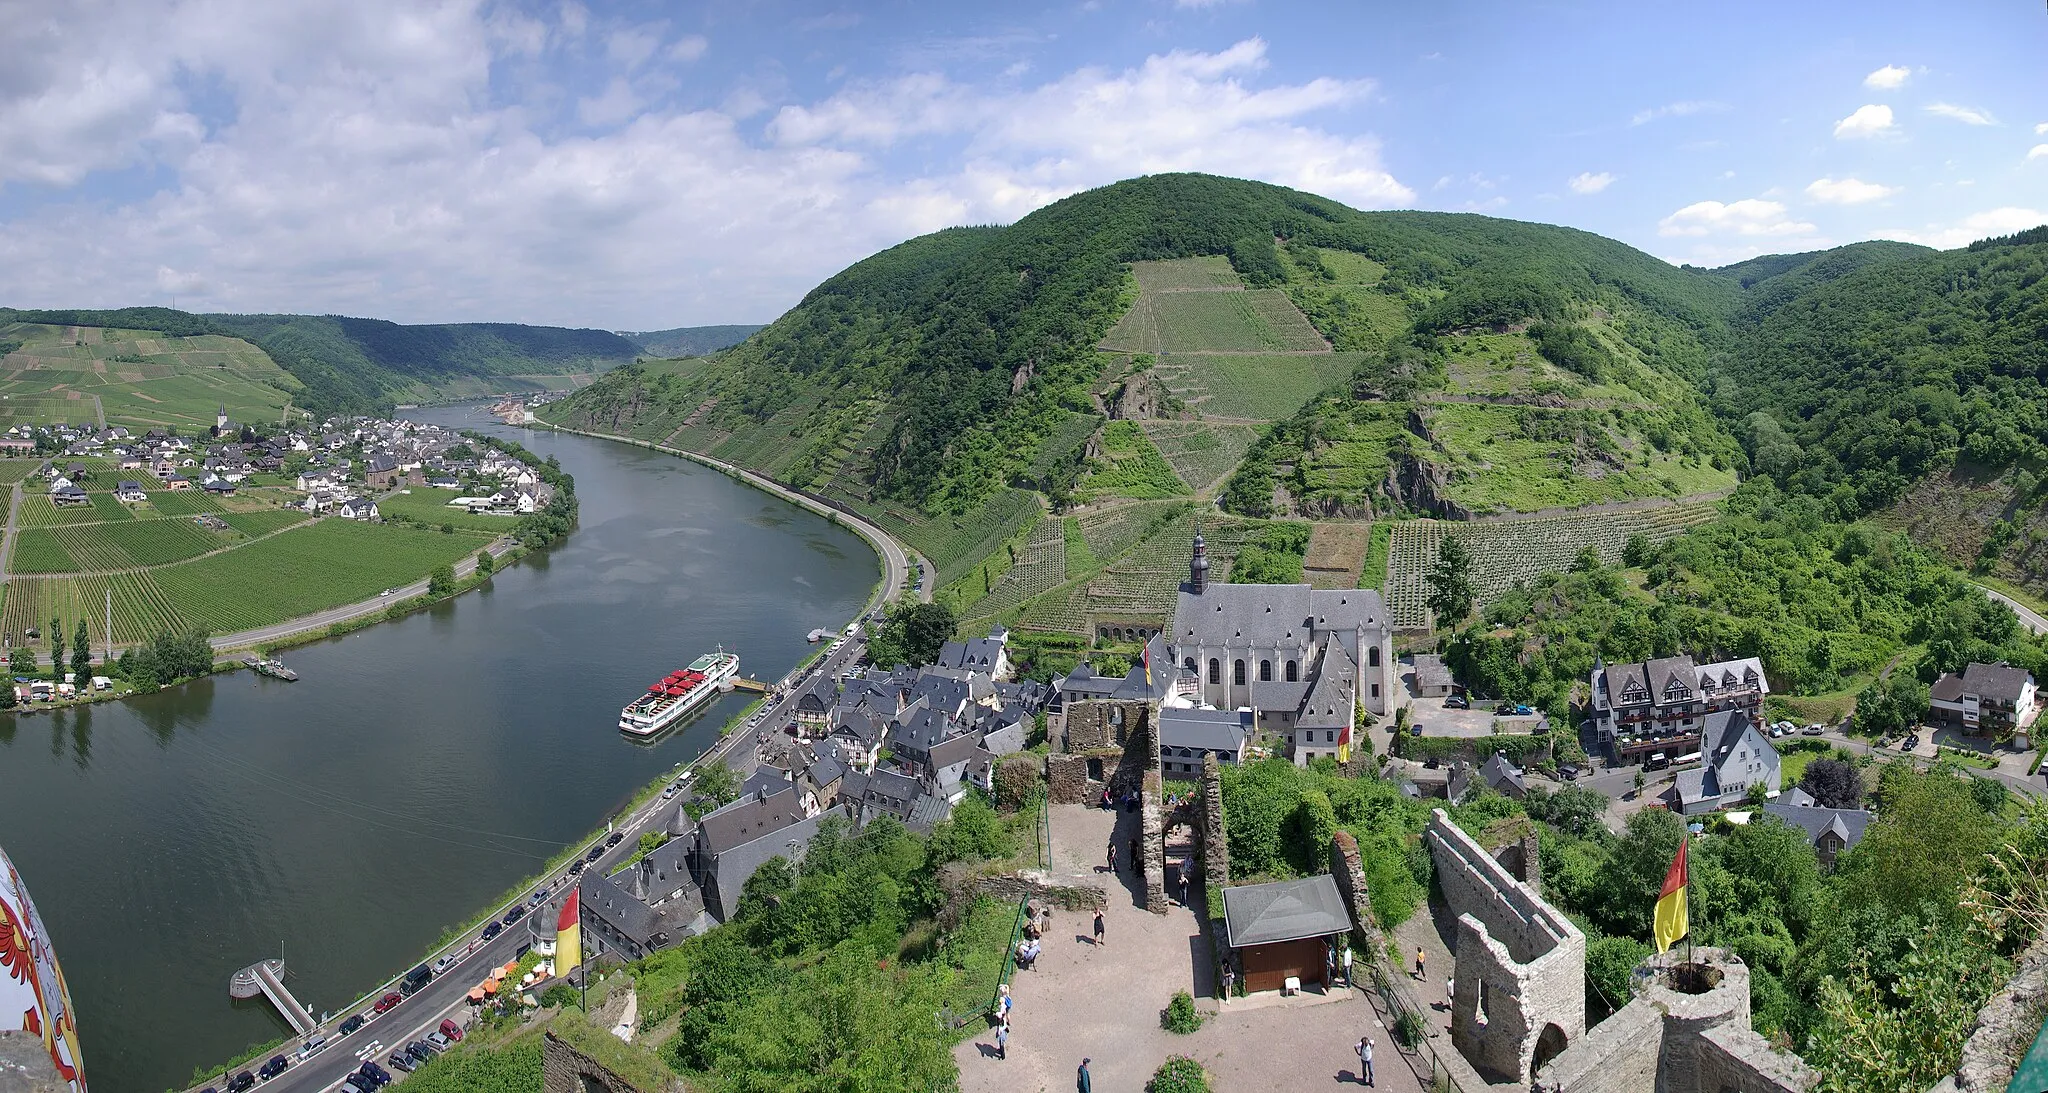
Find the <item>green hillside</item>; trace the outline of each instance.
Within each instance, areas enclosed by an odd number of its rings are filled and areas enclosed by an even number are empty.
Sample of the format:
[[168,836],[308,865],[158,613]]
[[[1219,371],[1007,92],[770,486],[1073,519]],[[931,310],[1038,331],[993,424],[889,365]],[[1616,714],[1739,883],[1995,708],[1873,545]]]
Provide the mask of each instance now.
[[[248,366],[255,381],[277,387],[272,416],[289,392],[295,405],[319,414],[380,412],[399,402],[521,390],[563,389],[636,358],[640,350],[631,341],[607,331],[503,324],[402,325],[385,321],[334,316],[260,315],[199,315],[162,308],[99,310],[26,311],[0,308],[0,332],[9,327],[54,329],[57,344],[70,328],[101,328],[145,339],[156,334],[174,339],[233,338],[245,346],[211,346]],[[35,347],[38,336],[0,333],[0,351]],[[153,363],[149,346],[124,349],[138,366]],[[202,351],[190,343],[179,343],[177,353]],[[144,379],[160,379],[141,370]]]
[[705,355],[737,344],[763,327],[758,323],[674,328],[656,331],[636,332],[620,332],[620,336],[631,342],[647,355],[660,358],[670,358]]
[[299,398],[305,386],[247,341],[218,334],[168,335],[155,330],[17,322],[0,325],[0,426],[22,422],[126,425],[134,428],[173,427],[189,433],[210,427],[223,406],[235,421],[278,421],[288,400]]

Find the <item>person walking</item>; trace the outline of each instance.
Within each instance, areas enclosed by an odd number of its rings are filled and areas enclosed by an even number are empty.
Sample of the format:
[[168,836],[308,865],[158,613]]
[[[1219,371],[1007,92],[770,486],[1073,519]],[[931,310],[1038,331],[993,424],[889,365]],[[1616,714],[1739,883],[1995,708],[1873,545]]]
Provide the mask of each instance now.
[[997,1025],[995,1040],[997,1059],[1006,1060],[1006,1051],[1009,1034],[1009,1027],[1006,1021]]
[[1005,1027],[1009,1025],[1014,1004],[1009,985],[1007,983],[999,985],[998,1018]]
[[1091,1076],[1088,1068],[1091,1060],[1085,1056],[1077,1070],[1076,1085],[1077,1093],[1092,1093],[1092,1085]]
[[1353,954],[1349,945],[1345,944],[1342,949],[1341,960],[1342,971],[1344,983],[1347,989],[1355,987],[1352,971],[1353,961]]
[[1447,1011],[1454,1010],[1455,1004],[1455,985],[1454,978],[1447,977],[1445,986],[1446,994],[1446,1007]]
[[1106,858],[1108,870],[1113,873],[1116,871],[1116,844],[1113,835],[1108,844],[1106,852]]
[[1375,1085],[1373,1057],[1374,1043],[1370,1036],[1363,1036],[1357,1044],[1355,1051],[1360,1061],[1360,1082],[1370,1087]]
[[1093,935],[1094,945],[1099,948],[1105,944],[1105,923],[1102,910],[1098,908],[1094,913],[1093,922]]
[[1426,982],[1427,977],[1425,968],[1426,962],[1426,952],[1418,945],[1415,958],[1415,978],[1419,981]]

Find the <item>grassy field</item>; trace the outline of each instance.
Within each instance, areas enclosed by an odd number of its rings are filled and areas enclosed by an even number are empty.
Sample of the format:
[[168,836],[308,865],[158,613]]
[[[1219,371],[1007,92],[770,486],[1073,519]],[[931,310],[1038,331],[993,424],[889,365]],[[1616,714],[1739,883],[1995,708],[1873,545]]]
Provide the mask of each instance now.
[[1143,500],[1162,499],[1187,493],[1188,489],[1136,422],[1118,420],[1103,426],[1099,443],[1100,457],[1091,461],[1091,469],[1078,485],[1082,500],[1105,494]]
[[434,527],[447,524],[460,528],[503,535],[510,532],[518,520],[516,516],[473,515],[462,509],[449,507],[447,501],[462,495],[460,491],[414,487],[409,494],[400,492],[378,501],[379,512],[388,519],[395,516],[406,517]]
[[1387,580],[1390,549],[1393,524],[1385,520],[1374,523],[1366,558],[1361,569],[1358,587],[1368,589],[1383,589]]
[[240,339],[212,335],[182,338],[150,332],[13,323],[0,326],[0,337],[24,343],[0,363],[0,407],[34,407],[39,420],[88,421],[94,419],[90,395],[101,399],[108,423],[135,427],[172,426],[191,431],[213,425],[217,410],[224,405],[234,421],[278,421],[289,395],[302,384],[276,365],[263,351]]
[[1204,492],[1215,486],[1239,464],[1257,437],[1259,427],[1254,425],[1204,422],[1148,421],[1142,426],[1162,456],[1184,483],[1197,492]]
[[1355,353],[1333,353],[1310,355],[1273,355],[1269,354],[1168,356],[1155,369],[1172,393],[1205,416],[1270,421],[1287,418],[1325,388],[1348,380],[1360,357]]

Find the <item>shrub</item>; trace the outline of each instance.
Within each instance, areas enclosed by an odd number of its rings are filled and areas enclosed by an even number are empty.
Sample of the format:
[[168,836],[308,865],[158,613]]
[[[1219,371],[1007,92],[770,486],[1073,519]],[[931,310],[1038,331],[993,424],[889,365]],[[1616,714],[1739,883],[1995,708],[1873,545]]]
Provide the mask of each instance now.
[[1195,1033],[1201,1026],[1204,1017],[1196,1010],[1193,998],[1187,990],[1176,991],[1160,1015],[1161,1027],[1170,1032],[1183,1035]]
[[1146,1086],[1147,1093],[1208,1093],[1210,1088],[1206,1075],[1198,1062],[1186,1056],[1175,1055],[1168,1058],[1156,1071]]
[[1393,1031],[1396,1039],[1403,1047],[1413,1048],[1420,1044],[1427,1035],[1427,1031],[1421,1018],[1412,1011],[1403,1011],[1395,1023]]

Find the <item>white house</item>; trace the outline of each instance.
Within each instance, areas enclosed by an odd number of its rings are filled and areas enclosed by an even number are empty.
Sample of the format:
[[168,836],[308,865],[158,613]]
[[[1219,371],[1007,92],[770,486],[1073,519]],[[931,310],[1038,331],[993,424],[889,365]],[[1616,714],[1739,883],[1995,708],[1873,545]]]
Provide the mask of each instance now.
[[354,520],[376,520],[380,515],[374,499],[364,498],[352,498],[341,503],[337,511],[342,518]]

